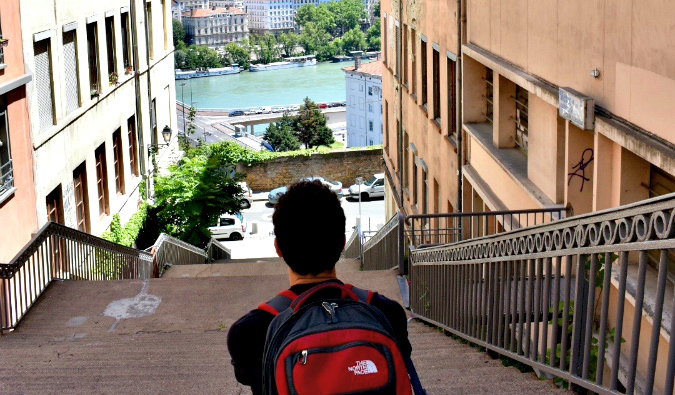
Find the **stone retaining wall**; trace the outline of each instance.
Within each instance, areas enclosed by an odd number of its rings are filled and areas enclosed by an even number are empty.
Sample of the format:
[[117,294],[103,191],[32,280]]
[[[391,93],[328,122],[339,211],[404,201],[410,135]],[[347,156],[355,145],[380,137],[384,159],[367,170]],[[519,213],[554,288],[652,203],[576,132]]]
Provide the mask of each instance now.
[[314,176],[320,176],[326,179],[340,181],[345,188],[355,183],[355,178],[360,176],[366,179],[376,173],[380,173],[384,171],[382,159],[382,150],[365,149],[361,150],[353,150],[335,151],[328,153],[317,153],[310,156],[283,157],[250,166],[238,165],[237,171],[247,174],[246,181],[253,191],[268,191],[277,187],[290,184],[303,177]]

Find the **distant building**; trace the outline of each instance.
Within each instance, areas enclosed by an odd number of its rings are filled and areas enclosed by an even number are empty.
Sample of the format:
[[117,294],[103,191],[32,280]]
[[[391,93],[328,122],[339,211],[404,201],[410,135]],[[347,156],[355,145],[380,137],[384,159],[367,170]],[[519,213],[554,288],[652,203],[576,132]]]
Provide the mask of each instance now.
[[[40,2],[40,12],[36,12],[36,0],[18,0],[21,7],[21,32],[12,31],[11,49],[23,47],[23,60],[17,53],[9,57],[6,72],[32,75],[32,82],[26,86],[27,107],[31,122],[23,121],[24,135],[28,129],[32,138],[28,147],[33,156],[33,176],[25,169],[31,165],[24,157],[26,152],[17,151],[16,163],[21,165],[14,178],[32,177],[35,194],[33,209],[22,213],[22,220],[4,222],[8,218],[0,216],[1,224],[10,224],[12,229],[24,228],[22,223],[34,221],[33,213],[37,213],[37,228],[51,221],[98,236],[108,229],[115,214],[119,214],[123,224],[135,213],[142,198],[141,187],[152,184],[151,179],[157,170],[152,163],[164,163],[177,152],[176,113],[170,0],[124,0],[92,1],[54,0]],[[162,130],[172,131],[170,144],[165,147]],[[24,143],[17,137],[11,147],[25,150]],[[10,117],[15,113],[17,106],[9,101]],[[3,8],[2,22],[12,15]],[[4,245],[5,236],[0,230],[0,245]],[[16,194],[23,194],[26,190],[22,188]],[[19,72],[25,63],[26,72]]]
[[346,92],[347,147],[355,147],[377,145],[382,145],[382,62],[378,60],[370,63],[343,68],[345,72]]
[[209,3],[211,7],[232,7],[241,9],[245,11],[244,0],[209,0]]
[[238,42],[249,37],[248,17],[245,12],[237,8],[223,8],[213,7],[206,9],[194,9],[182,15],[182,22],[186,32],[186,44],[206,45],[212,48],[221,48],[227,44],[233,42]]
[[[268,33],[276,35],[296,30],[295,15],[298,8],[308,4],[318,6],[319,4],[331,2],[333,0],[244,0],[244,7],[249,16],[249,25],[251,33],[258,34],[263,34]],[[373,0],[364,0],[364,4],[367,2]]]
[[180,2],[176,0],[171,0],[171,5],[172,19],[177,20],[181,23],[182,18],[182,14],[184,11]]

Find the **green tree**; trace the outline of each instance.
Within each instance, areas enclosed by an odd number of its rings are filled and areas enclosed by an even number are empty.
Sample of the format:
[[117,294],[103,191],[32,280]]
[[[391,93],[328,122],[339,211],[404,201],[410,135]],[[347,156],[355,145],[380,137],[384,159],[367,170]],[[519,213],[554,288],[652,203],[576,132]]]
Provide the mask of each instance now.
[[310,22],[314,22],[316,17],[315,18],[316,6],[309,4],[304,5],[297,9],[295,16],[295,21],[299,26],[304,27],[306,23]]
[[304,144],[306,148],[313,148],[322,145],[329,146],[334,143],[332,132],[326,125],[326,117],[319,109],[315,102],[306,97],[298,112],[295,132],[299,141]]
[[373,16],[377,18],[378,22],[381,15],[381,1],[377,1],[374,5],[372,9]]
[[187,58],[187,54],[185,51],[176,49],[174,52],[174,67],[177,69],[182,69],[186,67]]
[[318,26],[313,22],[308,22],[304,27],[300,36],[300,40],[299,44],[302,46],[306,54],[311,54],[316,53],[319,47],[326,45],[330,42],[330,34],[318,28]]
[[228,43],[224,48],[223,63],[228,66],[237,63],[242,69],[249,69],[251,60],[250,52],[247,48],[242,45],[235,43]]
[[250,35],[250,41],[258,62],[265,64],[278,60],[281,56],[281,51],[279,47],[275,36],[271,34],[267,33],[262,35]]
[[359,0],[342,0],[328,3],[328,6],[335,16],[335,23],[340,35],[359,26],[361,21],[368,17],[367,16],[363,2]]
[[295,48],[298,44],[300,38],[298,34],[290,32],[292,33],[285,33],[278,36],[278,42],[287,57],[292,56]]
[[222,67],[222,65],[220,57],[216,51],[206,46],[197,46],[193,44],[184,50],[186,54],[185,61],[185,68],[188,69]]
[[178,43],[184,41],[186,34],[185,30],[180,21],[176,20],[177,19],[172,19],[173,39],[173,45],[178,47]]
[[372,26],[367,30],[366,35],[366,40],[368,44],[368,50],[379,51],[381,48],[381,30],[380,19],[378,18]]
[[193,135],[196,131],[195,119],[196,117],[196,111],[195,107],[191,106],[189,109],[188,120],[187,118],[188,123],[187,134],[189,135]]
[[284,114],[278,122],[270,124],[266,130],[263,139],[267,141],[274,149],[275,152],[291,151],[300,149],[301,143],[295,135],[294,132],[294,128],[297,121],[296,117],[289,116],[288,114]]
[[341,53],[342,53],[342,40],[338,38],[330,42],[317,48],[316,55],[318,61],[326,61]]
[[342,38],[342,44],[343,48],[346,52],[353,51],[361,51],[367,49],[366,35],[358,28],[353,28],[346,33]]
[[214,225],[221,214],[239,211],[242,192],[237,183],[243,178],[242,174],[235,172],[231,156],[224,152],[230,143],[204,146],[190,150],[178,165],[171,165],[167,176],[157,176],[155,184],[155,206],[159,230],[196,246],[205,246],[211,236],[208,227]]

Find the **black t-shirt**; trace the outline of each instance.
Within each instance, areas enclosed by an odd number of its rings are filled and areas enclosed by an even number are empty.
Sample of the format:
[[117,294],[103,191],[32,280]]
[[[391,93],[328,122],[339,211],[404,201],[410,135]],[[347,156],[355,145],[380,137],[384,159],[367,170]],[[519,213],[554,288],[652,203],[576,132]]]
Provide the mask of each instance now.
[[[228,332],[227,344],[237,381],[245,385],[251,386],[254,395],[262,394],[262,362],[267,330],[274,316],[267,312],[255,309],[242,317],[232,325]],[[397,302],[375,293],[371,301],[371,305],[379,309],[388,319],[396,334],[398,343],[404,356],[411,356],[411,346],[408,339],[406,314],[401,305]],[[318,283],[295,285],[289,289],[298,296]]]

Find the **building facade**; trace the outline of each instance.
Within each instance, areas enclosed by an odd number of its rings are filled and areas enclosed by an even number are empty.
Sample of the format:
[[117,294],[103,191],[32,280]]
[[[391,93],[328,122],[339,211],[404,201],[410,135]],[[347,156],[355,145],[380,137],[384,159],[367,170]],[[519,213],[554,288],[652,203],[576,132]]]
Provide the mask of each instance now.
[[382,144],[382,62],[376,61],[365,64],[358,64],[358,61],[354,66],[343,68],[345,75],[346,97],[346,134],[346,147],[358,147]]
[[251,33],[258,34],[270,33],[275,35],[295,30],[295,13],[297,0],[245,0],[244,4],[249,17],[249,28]]
[[[555,3],[469,0],[457,2],[395,2],[384,0],[382,6],[384,141],[384,158],[388,176],[386,206],[388,217],[398,209],[406,213],[483,212],[565,207],[572,216],[628,204],[675,191],[675,134],[672,130],[675,113],[675,54],[668,31],[672,29],[675,6],[658,1],[606,3],[577,0]],[[651,332],[650,316],[655,308],[646,301],[641,334]],[[646,353],[641,343],[637,375],[646,374]],[[655,279],[659,263],[650,255],[646,278]],[[664,383],[665,362],[657,363],[656,383]],[[636,282],[636,257],[630,256],[629,281]],[[627,297],[625,317],[633,317],[635,301]],[[621,346],[621,362],[629,354],[632,338]],[[675,273],[675,255],[668,255],[668,273]],[[616,305],[617,285],[612,282],[611,305]],[[632,320],[623,320],[623,334],[630,332]],[[609,328],[618,321],[611,311],[608,318]],[[659,345],[659,362],[668,359]],[[666,335],[660,344],[670,343]],[[670,275],[671,287],[675,277]]]
[[4,1],[0,15],[0,225],[0,263],[7,263],[20,251],[38,229],[35,199],[35,190],[33,184],[33,164],[27,96],[27,87],[33,79],[24,67],[23,47],[20,20],[19,0]]
[[[170,0],[83,2],[68,0],[20,0],[23,53],[27,70],[35,77],[27,87],[31,120],[37,221],[40,226],[51,220],[98,236],[109,227],[113,215],[119,213],[123,223],[136,211],[142,195],[141,189],[144,184],[148,193],[154,171],[153,162],[162,163],[177,147],[177,135],[173,132],[169,147],[157,147],[164,142],[161,133],[164,128],[174,129],[176,125],[173,59]],[[149,177],[149,183],[140,182]]]
[[188,44],[202,45],[206,45],[212,48],[221,48],[231,42],[239,42],[249,37],[249,28],[248,15],[240,9],[229,7],[224,8],[212,7],[204,9],[194,9],[184,14],[182,18],[182,22],[186,32],[186,40]]

